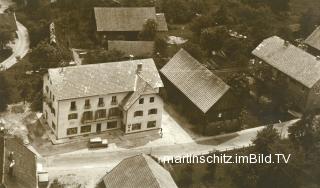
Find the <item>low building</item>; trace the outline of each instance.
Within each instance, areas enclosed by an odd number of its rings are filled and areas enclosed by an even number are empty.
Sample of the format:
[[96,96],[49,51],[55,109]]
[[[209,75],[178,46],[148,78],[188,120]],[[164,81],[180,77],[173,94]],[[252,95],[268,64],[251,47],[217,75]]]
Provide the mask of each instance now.
[[169,172],[161,166],[149,156],[142,154],[122,160],[119,164],[103,177],[103,183],[106,188],[114,188],[116,187],[123,188],[178,188],[174,181]]
[[158,96],[159,90],[163,85],[153,59],[138,60],[86,65],[49,69],[47,74],[43,78],[44,82],[43,89],[44,94],[43,113],[48,124],[58,139],[63,138],[118,129],[122,130],[125,134],[157,129],[161,129],[161,122],[163,106],[163,100]]
[[0,139],[0,164],[1,168],[0,173],[0,187],[11,188],[38,188],[37,172],[36,155],[23,145],[23,143],[18,139],[12,136],[7,135],[3,135],[1,132]]
[[182,104],[184,109],[188,109],[189,112],[187,116],[197,121],[198,124],[211,125],[216,128],[222,128],[226,124],[234,123],[237,124],[237,120],[240,107],[234,97],[230,90],[230,88],[225,82],[215,75],[183,49],[181,49],[161,70],[161,72],[164,77],[165,88],[168,94],[170,99]]
[[98,34],[104,37],[104,39],[113,40],[121,39],[122,40],[137,40],[139,34],[143,29],[145,22],[150,19],[155,21],[157,24],[157,29],[159,32],[168,31],[168,29],[164,14],[157,14],[155,8],[156,7],[95,7],[94,10],[96,25]]
[[[254,49],[252,53],[262,65],[263,69],[257,73],[257,77],[261,79],[268,85],[272,86],[276,85],[285,98],[285,99],[291,103],[289,106],[301,112],[310,110],[319,109],[320,105],[320,59],[312,55],[282,39],[276,36],[274,36],[266,39]],[[264,75],[263,72],[267,72]]]
[[314,55],[316,56],[320,56],[320,26],[318,26],[307,38],[304,43],[308,45],[308,51]]

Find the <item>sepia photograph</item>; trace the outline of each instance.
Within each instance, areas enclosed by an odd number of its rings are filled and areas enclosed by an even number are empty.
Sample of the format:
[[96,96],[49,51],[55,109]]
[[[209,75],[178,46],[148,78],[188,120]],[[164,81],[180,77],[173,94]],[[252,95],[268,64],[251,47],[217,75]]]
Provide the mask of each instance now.
[[320,188],[320,0],[0,0],[0,188]]

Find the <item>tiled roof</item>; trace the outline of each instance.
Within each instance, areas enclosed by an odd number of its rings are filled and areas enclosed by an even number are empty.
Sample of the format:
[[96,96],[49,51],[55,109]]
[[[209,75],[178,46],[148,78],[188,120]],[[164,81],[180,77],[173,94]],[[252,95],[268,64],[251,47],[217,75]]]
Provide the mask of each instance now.
[[153,54],[154,46],[154,42],[152,41],[108,41],[108,50],[117,50],[121,51],[125,53],[125,55],[144,56],[150,56]]
[[320,50],[320,26],[318,27],[312,32],[310,36],[309,35],[305,41],[305,43],[314,48],[318,50]]
[[158,25],[157,26],[158,31],[168,31],[168,28],[166,20],[164,13],[157,13],[156,16],[156,21]]
[[0,31],[16,31],[17,29],[16,21],[14,15],[12,14],[0,14]]
[[[5,136],[1,135],[0,138],[0,167],[1,168],[0,173],[1,176],[0,185],[6,185],[6,187],[21,187],[22,184],[24,188],[32,188],[36,187],[38,183],[37,181],[36,160],[36,155],[23,145],[17,138],[9,136]],[[12,179],[9,174],[9,166],[11,162],[10,159],[10,152],[13,152],[13,160],[15,160],[15,164],[13,168],[14,174],[16,178]]]
[[145,155],[139,155],[137,156],[131,157],[123,160],[103,178],[104,183],[107,188],[116,188],[114,187],[123,188],[177,188],[177,187],[169,172],[161,166],[150,157]]
[[206,113],[224,94],[228,91],[230,87],[218,77],[192,57],[189,53],[182,49],[161,69],[161,73],[173,84],[187,97],[204,113]]
[[284,40],[276,36],[274,36],[264,40],[257,48],[253,50],[252,54],[256,56],[264,61],[273,67],[299,82],[309,88],[311,88],[316,83],[320,80],[320,61],[317,60],[316,57],[293,45],[288,43],[286,45]]
[[95,7],[94,9],[95,17],[96,21],[97,31],[141,31],[146,20],[153,19],[158,22],[158,31],[168,30],[166,24],[164,17],[160,15],[156,17],[156,12],[154,7]]
[[154,62],[153,59],[142,59],[140,60],[134,60],[118,62],[85,65],[69,67],[49,69],[48,73],[52,84],[51,87],[54,94],[58,100],[68,99],[92,96],[102,95],[114,93],[127,92],[134,91],[137,65],[140,63],[142,64],[142,71],[140,75],[152,88],[164,87]]

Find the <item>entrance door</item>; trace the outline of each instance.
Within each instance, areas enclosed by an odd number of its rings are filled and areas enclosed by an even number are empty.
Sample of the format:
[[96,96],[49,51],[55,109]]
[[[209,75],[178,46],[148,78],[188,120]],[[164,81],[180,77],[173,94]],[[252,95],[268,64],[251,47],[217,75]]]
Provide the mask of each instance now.
[[101,123],[98,123],[96,127],[96,132],[99,133],[101,132]]

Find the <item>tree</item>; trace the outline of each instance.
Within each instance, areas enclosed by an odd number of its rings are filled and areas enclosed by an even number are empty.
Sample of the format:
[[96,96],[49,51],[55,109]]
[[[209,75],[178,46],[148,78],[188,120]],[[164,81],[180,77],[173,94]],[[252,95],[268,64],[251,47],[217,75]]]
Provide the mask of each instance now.
[[167,50],[168,46],[167,43],[164,38],[160,37],[156,37],[155,41],[154,52],[156,53],[160,53],[161,56],[164,57],[167,55]]
[[271,146],[276,143],[280,141],[280,137],[278,133],[272,126],[269,126],[261,131],[259,131],[255,140],[253,140],[254,148],[255,151],[259,153],[266,154],[270,153]]
[[189,21],[193,16],[193,14],[190,9],[187,2],[184,0],[163,0],[161,4],[162,11],[164,12],[168,21],[172,23],[185,23]]
[[34,48],[30,54],[30,62],[32,62],[33,70],[45,69],[57,67],[62,66],[62,62],[70,60],[70,54],[69,50],[62,48],[57,47],[56,45],[51,45],[47,40],[43,40],[45,41],[42,41]]
[[3,50],[6,45],[9,41],[13,39],[13,36],[11,32],[7,31],[0,31],[0,50]]
[[92,64],[103,63],[119,61],[124,59],[124,53],[120,51],[116,50],[108,50],[110,51],[102,50],[96,50],[94,51],[90,51],[86,56],[83,61],[83,64]]
[[139,34],[139,38],[143,40],[154,40],[155,37],[157,32],[157,24],[155,20],[153,19],[148,19],[143,26],[143,28],[141,32]]
[[9,102],[9,96],[7,82],[3,74],[4,73],[0,73],[0,112],[5,111],[7,108],[7,106]]
[[182,45],[183,50],[184,49],[185,50],[192,56],[199,61],[202,61],[204,58],[205,54],[202,50],[198,44],[190,42],[190,41],[187,42]]

